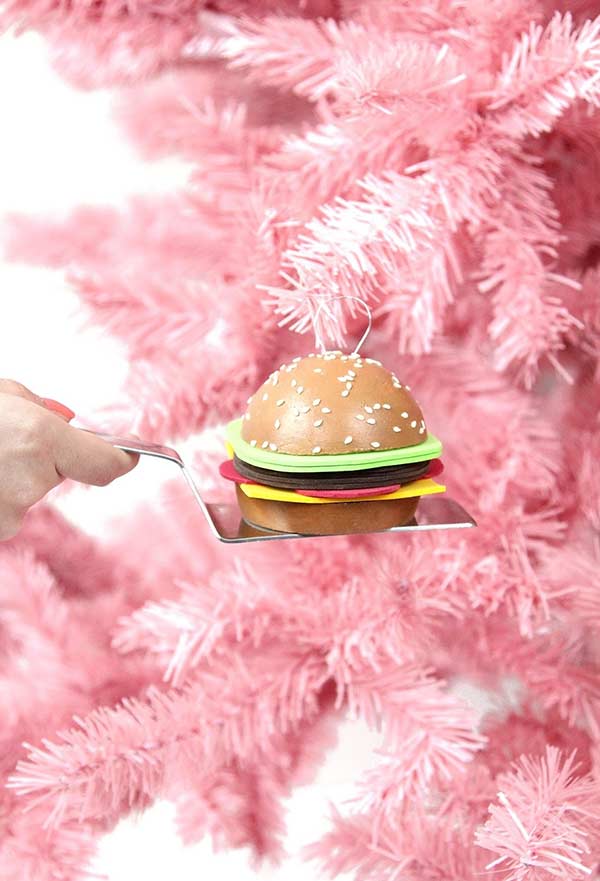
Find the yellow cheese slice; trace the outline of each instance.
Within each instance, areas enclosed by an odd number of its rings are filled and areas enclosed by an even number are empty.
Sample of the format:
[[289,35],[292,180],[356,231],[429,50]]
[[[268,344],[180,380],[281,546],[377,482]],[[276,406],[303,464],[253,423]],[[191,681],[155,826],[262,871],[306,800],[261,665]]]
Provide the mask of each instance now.
[[253,498],[297,503],[318,504],[325,504],[347,502],[379,501],[413,497],[445,492],[446,487],[429,478],[425,478],[406,485],[393,492],[379,495],[363,496],[356,498],[326,498],[306,496],[292,491],[274,488],[262,485],[244,483],[240,485],[242,490],[248,497]]

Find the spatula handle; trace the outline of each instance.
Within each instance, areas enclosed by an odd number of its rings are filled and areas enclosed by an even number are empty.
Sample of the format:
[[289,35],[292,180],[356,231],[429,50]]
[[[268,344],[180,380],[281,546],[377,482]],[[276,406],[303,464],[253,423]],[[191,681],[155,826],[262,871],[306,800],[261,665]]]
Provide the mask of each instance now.
[[92,433],[114,446],[127,452],[131,452],[166,459],[174,462],[184,468],[183,461],[179,453],[174,449],[161,445],[145,441],[134,437],[124,436],[116,436],[94,431]]
[[135,437],[123,436],[118,436],[92,431],[92,433],[114,446],[125,451],[159,458],[173,462],[179,466],[214,535],[218,538],[220,537],[209,514],[204,501],[197,486],[179,453],[172,448],[139,439]]

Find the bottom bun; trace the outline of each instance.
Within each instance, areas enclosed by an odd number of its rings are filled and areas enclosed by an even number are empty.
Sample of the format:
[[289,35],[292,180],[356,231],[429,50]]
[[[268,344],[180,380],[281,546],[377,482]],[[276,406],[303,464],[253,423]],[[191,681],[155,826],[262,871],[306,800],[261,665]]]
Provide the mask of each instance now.
[[376,501],[360,501],[319,504],[308,504],[251,498],[247,496],[240,487],[236,486],[237,499],[243,518],[249,525],[270,531],[292,533],[303,535],[330,535],[380,531],[399,526],[405,525],[413,519],[420,497],[416,497]]

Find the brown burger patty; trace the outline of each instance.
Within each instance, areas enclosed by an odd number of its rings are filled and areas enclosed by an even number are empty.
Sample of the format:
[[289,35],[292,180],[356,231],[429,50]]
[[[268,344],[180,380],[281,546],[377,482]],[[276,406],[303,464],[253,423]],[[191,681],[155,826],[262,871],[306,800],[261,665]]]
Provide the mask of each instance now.
[[410,522],[414,516],[419,501],[418,497],[379,501],[366,501],[338,502],[326,504],[310,504],[258,499],[247,497],[238,485],[236,491],[238,502],[243,519],[249,524],[258,528],[272,531],[304,535],[326,535],[360,533],[367,531],[382,531],[394,527],[402,526]]
[[407,484],[424,476],[430,468],[430,461],[352,471],[310,473],[306,472],[281,472],[262,468],[249,464],[234,456],[234,464],[239,474],[257,483],[281,489],[332,490],[363,489]]

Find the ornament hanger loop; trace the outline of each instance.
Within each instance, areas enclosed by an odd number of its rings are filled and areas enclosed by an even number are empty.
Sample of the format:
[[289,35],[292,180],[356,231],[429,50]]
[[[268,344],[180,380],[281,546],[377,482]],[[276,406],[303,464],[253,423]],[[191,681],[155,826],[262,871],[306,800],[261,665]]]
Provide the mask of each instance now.
[[347,295],[340,295],[323,300],[319,303],[314,317],[315,339],[316,346],[323,352],[327,351],[326,346],[321,336],[317,320],[322,310],[334,301],[347,300],[355,301],[361,305],[367,317],[368,323],[367,327],[355,348],[351,354],[357,354],[371,332],[372,326],[372,312],[366,301],[359,297]]

